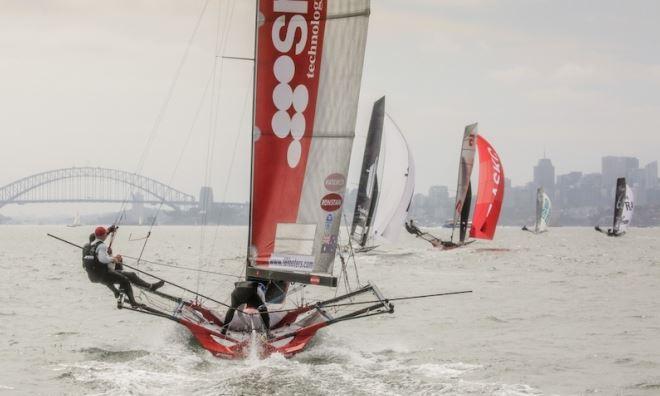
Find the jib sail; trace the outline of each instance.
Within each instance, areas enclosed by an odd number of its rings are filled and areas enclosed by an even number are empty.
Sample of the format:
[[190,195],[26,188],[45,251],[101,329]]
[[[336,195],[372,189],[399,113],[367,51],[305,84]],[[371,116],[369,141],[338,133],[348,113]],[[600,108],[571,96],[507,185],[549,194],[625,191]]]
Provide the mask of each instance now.
[[[467,224],[467,218],[469,217],[470,203],[466,203],[467,195],[470,188],[470,179],[473,167],[475,154],[475,146],[478,133],[478,124],[476,123],[465,127],[459,162],[459,169],[454,210],[453,224],[455,229],[456,225],[461,223],[461,218],[466,219],[464,224]],[[452,240],[453,238],[453,229],[452,231]],[[465,211],[462,209],[466,207]]]
[[351,229],[351,239],[364,248],[370,235],[379,194],[378,165],[380,155],[385,111],[385,96],[374,103],[371,116],[363,159],[359,183],[358,192]]
[[487,140],[481,136],[478,136],[476,141],[479,153],[480,170],[479,171],[479,184],[477,197],[470,235],[472,237],[482,239],[493,239],[500,213],[503,199],[504,189],[504,171],[499,156]]
[[369,1],[348,0],[327,2],[321,1],[259,0],[258,7],[255,59],[255,113],[254,118],[249,251],[246,273],[250,277],[334,286],[337,280],[332,275],[349,161],[354,132],[369,13]]

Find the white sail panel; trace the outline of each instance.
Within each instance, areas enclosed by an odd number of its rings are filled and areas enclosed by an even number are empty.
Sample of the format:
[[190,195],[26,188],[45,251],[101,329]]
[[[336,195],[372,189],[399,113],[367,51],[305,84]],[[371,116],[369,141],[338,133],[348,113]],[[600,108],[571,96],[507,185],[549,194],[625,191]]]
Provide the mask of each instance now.
[[634,196],[633,191],[630,186],[626,185],[626,191],[623,203],[621,221],[619,225],[619,232],[626,232],[629,225],[632,219],[634,208]]
[[536,232],[542,232],[547,231],[549,221],[551,213],[551,203],[550,199],[543,189],[539,189],[539,198],[537,201],[537,223]]
[[374,236],[382,237],[390,241],[396,241],[406,220],[414,189],[414,160],[404,136],[394,128],[390,127],[385,129],[384,136],[385,140],[381,163],[383,164],[382,172],[378,177],[382,182],[374,222]]
[[[311,223],[318,223],[314,248],[314,272],[331,274],[334,260],[343,206],[345,183],[339,192],[327,191],[325,180],[332,175],[347,175],[355,130],[358,103],[367,33],[369,10],[369,1],[343,0],[326,3],[327,18],[325,28],[323,55],[320,72],[320,80],[314,134],[310,149],[310,158],[315,159],[308,163],[297,222],[306,224]],[[341,201],[335,206],[325,207],[321,204],[325,197],[334,193],[341,197]]]
[[543,195],[542,216],[541,214],[542,229],[546,231],[550,220],[552,206],[551,201],[548,195],[544,193]]

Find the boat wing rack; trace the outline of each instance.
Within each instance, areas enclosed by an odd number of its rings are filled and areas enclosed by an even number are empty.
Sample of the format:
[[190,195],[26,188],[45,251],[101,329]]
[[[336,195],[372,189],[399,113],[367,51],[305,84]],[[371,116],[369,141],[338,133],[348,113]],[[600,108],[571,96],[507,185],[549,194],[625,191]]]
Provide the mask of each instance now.
[[[356,290],[349,293],[316,303],[315,307],[328,321],[328,325],[344,321],[362,318],[381,314],[394,312],[394,305],[387,300],[376,286],[369,283],[368,284]],[[348,307],[354,306],[358,309],[334,317],[328,312],[328,308]]]

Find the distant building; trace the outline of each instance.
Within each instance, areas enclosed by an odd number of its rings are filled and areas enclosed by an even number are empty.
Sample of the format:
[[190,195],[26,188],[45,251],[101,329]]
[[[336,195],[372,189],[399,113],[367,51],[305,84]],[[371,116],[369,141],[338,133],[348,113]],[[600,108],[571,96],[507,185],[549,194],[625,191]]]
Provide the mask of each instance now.
[[635,170],[639,169],[639,159],[631,157],[605,156],[607,157],[602,157],[602,174],[604,187],[614,186],[618,177],[629,177],[633,176]]
[[645,185],[647,189],[653,189],[657,188],[659,184],[658,179],[658,161],[653,161],[647,165],[644,169],[645,177]]
[[448,216],[447,210],[449,202],[449,192],[447,186],[436,186],[438,185],[429,187],[428,199],[426,203],[428,208],[426,213],[431,217],[431,221],[435,224],[442,223]]
[[544,158],[539,160],[537,165],[534,168],[534,175],[533,182],[536,187],[543,187],[546,191],[550,192],[551,197],[554,193],[555,187],[555,169],[550,159]]

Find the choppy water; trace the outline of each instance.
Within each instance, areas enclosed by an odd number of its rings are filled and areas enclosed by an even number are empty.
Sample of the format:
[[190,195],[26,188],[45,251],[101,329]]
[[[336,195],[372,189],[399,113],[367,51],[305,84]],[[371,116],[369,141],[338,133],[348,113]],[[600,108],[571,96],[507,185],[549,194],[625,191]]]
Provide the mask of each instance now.
[[[632,229],[624,238],[608,238],[587,228],[558,228],[540,237],[511,228],[500,228],[495,242],[477,242],[466,248],[441,253],[406,235],[399,244],[359,258],[362,280],[373,280],[388,297],[472,288],[475,293],[396,304],[396,314],[343,323],[321,331],[309,350],[290,360],[277,356],[264,360],[227,361],[214,358],[195,344],[183,328],[171,322],[114,308],[114,299],[104,287],[90,284],[80,266],[79,251],[45,237],[47,231],[84,242],[89,229],[83,228],[0,226],[0,268],[3,280],[0,301],[0,394],[223,394],[458,394],[531,395],[542,394],[586,394],[659,395],[660,387],[660,229]],[[192,227],[164,227],[155,229],[145,257],[196,267],[198,263],[200,229]],[[214,254],[225,259],[213,268],[235,274],[242,264],[245,228],[220,228]],[[222,300],[228,295],[232,280],[209,275],[200,280],[200,289]],[[146,265],[143,267],[197,288],[196,274]],[[125,227],[115,249],[136,255],[141,242],[127,242],[128,234],[138,237],[145,229]],[[207,240],[203,255],[208,256],[213,244]]]

